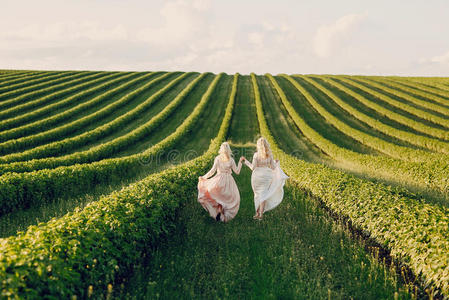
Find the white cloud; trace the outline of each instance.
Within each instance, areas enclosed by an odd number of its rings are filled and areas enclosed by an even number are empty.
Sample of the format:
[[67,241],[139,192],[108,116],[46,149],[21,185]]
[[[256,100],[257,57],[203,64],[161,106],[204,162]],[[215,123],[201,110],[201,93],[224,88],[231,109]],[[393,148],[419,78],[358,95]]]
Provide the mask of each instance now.
[[75,41],[81,39],[88,39],[98,41],[125,40],[128,38],[128,33],[126,29],[121,23],[110,27],[103,26],[97,22],[91,21],[76,22],[70,21],[65,22],[60,22],[44,24],[29,24],[15,30],[4,31],[0,34],[0,38],[8,40],[10,45],[17,41],[34,43],[45,42],[62,42]]
[[205,0],[194,0],[192,1],[180,0],[169,1],[164,4],[160,11],[160,15],[163,17],[164,21],[163,25],[157,28],[151,27],[143,28],[138,32],[136,36],[138,40],[148,42],[155,45],[162,46],[176,46],[193,40],[205,34],[207,31],[208,26],[205,18],[210,5],[209,1]]
[[425,64],[428,63],[434,64],[447,65],[449,66],[449,51],[447,51],[447,52],[441,55],[434,56],[428,59],[421,59],[420,62],[421,63]]
[[261,32],[252,32],[248,34],[248,38],[249,42],[257,46],[263,46],[264,40],[264,34]]
[[339,45],[348,37],[350,33],[362,20],[366,18],[366,14],[350,14],[344,16],[340,18],[335,22],[331,24],[319,27],[315,35],[313,42],[314,50],[316,55],[323,58],[331,56],[333,49]]

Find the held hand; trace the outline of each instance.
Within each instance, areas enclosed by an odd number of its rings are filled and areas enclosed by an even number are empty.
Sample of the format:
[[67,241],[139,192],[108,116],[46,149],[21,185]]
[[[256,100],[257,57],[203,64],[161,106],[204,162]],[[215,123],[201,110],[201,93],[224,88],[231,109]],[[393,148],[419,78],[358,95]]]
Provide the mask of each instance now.
[[247,160],[244,158],[246,157],[241,156],[240,158],[240,162]]

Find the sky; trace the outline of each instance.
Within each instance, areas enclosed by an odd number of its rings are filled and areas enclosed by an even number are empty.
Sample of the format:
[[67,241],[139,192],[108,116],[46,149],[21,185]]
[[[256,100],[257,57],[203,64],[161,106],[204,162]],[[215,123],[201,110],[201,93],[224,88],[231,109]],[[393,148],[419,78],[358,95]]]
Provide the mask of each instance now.
[[336,74],[394,75],[413,76],[449,76],[449,0],[381,0],[371,1],[349,0],[270,0],[58,0],[0,0],[0,69],[72,70],[185,71],[238,73]]

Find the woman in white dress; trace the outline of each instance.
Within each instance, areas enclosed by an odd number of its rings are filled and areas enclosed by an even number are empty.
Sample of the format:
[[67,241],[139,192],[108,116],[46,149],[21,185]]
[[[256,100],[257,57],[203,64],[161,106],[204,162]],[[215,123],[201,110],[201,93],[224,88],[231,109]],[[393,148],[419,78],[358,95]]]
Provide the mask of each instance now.
[[257,140],[257,151],[253,156],[252,164],[244,158],[246,164],[252,171],[251,183],[254,194],[254,201],[256,212],[255,216],[252,218],[261,220],[264,212],[271,210],[280,204],[283,198],[284,193],[283,188],[285,180],[289,178],[280,168],[279,160],[274,160],[271,151],[268,141],[262,137]]
[[[199,176],[198,191],[198,202],[209,212],[210,216],[219,221],[227,222],[235,217],[239,209],[240,201],[240,196],[238,188],[232,176],[232,170],[238,175],[240,172],[242,165],[243,157],[241,157],[238,166],[236,166],[229,144],[225,141],[220,147],[219,154],[215,159],[212,169],[203,176]],[[217,173],[214,177],[210,178],[216,171]]]

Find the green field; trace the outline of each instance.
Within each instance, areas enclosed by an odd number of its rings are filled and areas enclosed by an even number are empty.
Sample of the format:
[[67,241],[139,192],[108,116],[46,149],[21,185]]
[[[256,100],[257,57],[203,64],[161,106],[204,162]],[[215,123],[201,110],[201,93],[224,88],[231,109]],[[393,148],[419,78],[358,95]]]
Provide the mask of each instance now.
[[[4,71],[0,73],[0,276],[3,298],[174,299],[241,299],[406,299],[449,298],[449,79],[440,78],[322,75],[256,75],[168,72]],[[241,206],[237,217],[225,225],[210,218],[196,200],[197,177],[208,171],[222,141],[230,141],[236,161],[242,154],[251,159],[258,136],[267,137],[275,157],[289,176],[282,204],[259,221],[251,219],[254,211],[250,171],[246,168],[235,178],[241,194]]]

